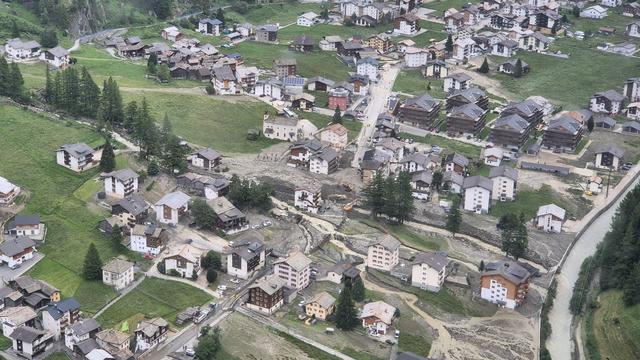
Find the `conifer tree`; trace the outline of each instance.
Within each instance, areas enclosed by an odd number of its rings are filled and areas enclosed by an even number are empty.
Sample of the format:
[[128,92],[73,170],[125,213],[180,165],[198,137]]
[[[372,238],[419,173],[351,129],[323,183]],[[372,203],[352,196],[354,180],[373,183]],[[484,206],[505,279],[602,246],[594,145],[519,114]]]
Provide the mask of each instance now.
[[357,313],[352,299],[351,290],[349,286],[345,285],[342,290],[339,297],[337,306],[336,311],[336,326],[338,329],[348,331],[353,329],[357,326],[359,322],[357,317]]
[[489,72],[489,65],[486,57],[485,57],[483,62],[481,66],[478,70],[478,72],[483,73],[485,74]]
[[520,59],[517,59],[514,70],[514,77],[517,78],[521,77],[523,74],[523,72],[522,63]]
[[366,290],[363,282],[360,276],[357,276],[351,285],[353,301],[354,300],[357,302],[361,302],[365,300],[366,292]]
[[371,182],[367,185],[363,191],[364,198],[366,206],[371,208],[371,213],[375,219],[382,212],[385,204],[384,193],[384,179],[379,171],[377,172]]
[[91,243],[87,251],[84,262],[83,271],[83,277],[87,280],[102,280],[102,262],[96,247],[95,247],[94,243]]
[[113,148],[110,141],[109,137],[105,137],[105,143],[103,148],[102,155],[99,165],[101,172],[112,172],[115,168],[116,163],[115,160],[115,156]]
[[450,52],[449,53],[453,51],[453,47],[454,45],[453,41],[452,36],[453,35],[449,34],[445,43],[445,48],[446,52]]

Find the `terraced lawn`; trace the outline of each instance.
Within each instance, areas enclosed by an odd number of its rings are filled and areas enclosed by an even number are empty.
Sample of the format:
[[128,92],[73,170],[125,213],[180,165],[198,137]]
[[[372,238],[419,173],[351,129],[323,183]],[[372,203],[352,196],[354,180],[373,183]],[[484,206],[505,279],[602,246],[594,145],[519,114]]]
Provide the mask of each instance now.
[[599,295],[599,307],[595,312],[593,316],[593,328],[597,343],[599,352],[602,359],[613,359],[628,360],[640,358],[640,344],[637,339],[640,339],[640,305],[625,307],[621,298],[621,292],[617,291],[608,291]]

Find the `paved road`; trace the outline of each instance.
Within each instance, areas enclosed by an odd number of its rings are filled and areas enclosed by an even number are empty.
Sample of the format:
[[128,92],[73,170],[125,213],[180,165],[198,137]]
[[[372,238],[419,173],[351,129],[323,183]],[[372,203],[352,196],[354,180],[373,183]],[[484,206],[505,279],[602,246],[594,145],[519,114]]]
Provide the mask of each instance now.
[[550,352],[553,359],[572,359],[571,355],[574,351],[574,345],[571,339],[571,330],[572,316],[569,311],[569,303],[572,293],[573,286],[577,279],[580,267],[585,258],[594,254],[597,246],[602,240],[608,230],[617,209],[624,196],[640,182],[640,179],[637,179],[614,204],[587,228],[583,235],[579,238],[569,254],[563,266],[560,274],[556,277],[558,286],[554,304],[549,313],[549,320],[551,324],[552,332],[550,337],[547,342],[547,347]]
[[382,71],[381,78],[376,84],[371,87],[371,94],[368,105],[365,111],[365,116],[362,128],[356,142],[357,148],[351,167],[358,168],[360,160],[367,148],[369,143],[369,139],[373,134],[375,130],[375,125],[378,117],[383,111],[394,84],[396,78],[400,70],[400,66],[385,65]]

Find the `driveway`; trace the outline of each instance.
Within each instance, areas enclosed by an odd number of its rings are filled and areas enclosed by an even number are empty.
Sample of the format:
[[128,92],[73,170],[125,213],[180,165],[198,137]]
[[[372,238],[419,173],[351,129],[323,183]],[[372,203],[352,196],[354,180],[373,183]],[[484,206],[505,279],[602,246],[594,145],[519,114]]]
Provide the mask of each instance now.
[[29,270],[36,264],[43,259],[45,255],[39,252],[35,252],[33,258],[26,261],[17,269],[11,269],[6,265],[0,266],[0,278],[6,280],[11,280],[16,278],[27,272]]

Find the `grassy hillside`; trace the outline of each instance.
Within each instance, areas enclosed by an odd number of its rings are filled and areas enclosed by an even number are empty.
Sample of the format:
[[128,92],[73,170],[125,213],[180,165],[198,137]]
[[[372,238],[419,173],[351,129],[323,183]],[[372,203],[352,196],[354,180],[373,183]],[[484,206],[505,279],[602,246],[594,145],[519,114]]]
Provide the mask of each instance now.
[[[640,358],[640,304],[629,307],[625,307],[621,299],[622,293],[618,291],[608,291],[599,295],[599,306],[593,315],[593,333],[597,342],[597,346],[602,359],[630,360]],[[591,329],[586,330],[588,333]]]
[[78,174],[57,165],[54,158],[54,151],[62,144],[76,142],[84,142],[95,145],[101,142],[99,135],[90,129],[73,124],[52,121],[12,106],[0,105],[2,116],[2,137],[0,141],[0,153],[7,154],[0,163],[0,174],[29,192],[31,196],[24,213],[39,213],[48,228],[47,242],[40,250],[47,256],[31,270],[33,276],[44,280],[61,289],[64,297],[76,296],[85,312],[93,313],[115,296],[115,291],[100,282],[89,282],[82,279],[81,274],[84,256],[90,243],[94,243],[98,249],[102,259],[108,259],[118,253],[96,230],[96,226],[102,215],[88,210],[87,205],[73,195],[74,191],[97,173],[97,169]]

